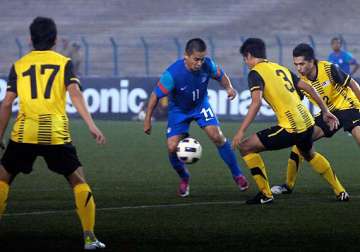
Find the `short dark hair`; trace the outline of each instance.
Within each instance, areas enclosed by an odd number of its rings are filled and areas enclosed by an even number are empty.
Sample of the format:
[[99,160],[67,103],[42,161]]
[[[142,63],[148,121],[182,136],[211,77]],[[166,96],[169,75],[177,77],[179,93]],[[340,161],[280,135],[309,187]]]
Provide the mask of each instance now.
[[185,52],[189,55],[191,55],[194,51],[198,52],[202,52],[206,51],[207,47],[205,41],[200,38],[192,38],[194,39],[190,39],[186,44]]
[[303,56],[306,61],[315,60],[316,60],[314,51],[312,47],[308,44],[304,43],[300,43],[302,44],[298,44],[293,50],[293,57],[298,57]]
[[247,56],[249,54],[257,58],[261,58],[265,59],[266,57],[266,48],[265,44],[263,40],[259,38],[247,38],[240,48],[240,52],[243,56]]
[[338,41],[341,45],[342,43],[342,39],[339,37],[333,37],[331,40],[331,45],[334,41]]
[[52,48],[55,44],[56,39],[57,35],[57,30],[56,25],[53,19],[45,17],[36,17],[32,22],[29,28],[30,29],[30,33],[33,46],[35,50],[48,50]]

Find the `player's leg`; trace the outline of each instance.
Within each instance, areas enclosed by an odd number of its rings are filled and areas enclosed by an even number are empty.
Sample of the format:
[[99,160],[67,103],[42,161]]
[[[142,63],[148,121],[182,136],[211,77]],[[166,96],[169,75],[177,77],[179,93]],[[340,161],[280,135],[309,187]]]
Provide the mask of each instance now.
[[248,204],[261,204],[270,203],[273,201],[273,197],[272,193],[270,189],[268,177],[267,177],[265,165],[261,157],[258,153],[267,150],[276,150],[292,146],[295,142],[294,138],[294,134],[289,133],[284,129],[278,126],[274,126],[264,130],[260,131],[246,139],[240,143],[239,148],[241,154],[245,162],[250,170],[257,185],[260,191],[254,198],[247,201]]
[[[297,175],[302,164],[304,160],[297,147],[294,145],[291,150],[291,151],[287,164],[286,175],[286,179],[285,184],[278,185],[274,185],[271,189],[271,191],[275,194],[288,194],[292,193],[293,190],[296,182]],[[313,135],[313,141],[318,141],[316,140],[320,139],[325,136],[325,134],[322,128],[316,125],[315,124]],[[330,129],[328,129],[329,133],[328,134],[330,135]],[[331,135],[332,136],[336,131],[334,131]]]
[[359,146],[360,146],[360,110],[356,109],[348,109],[350,110],[346,110],[339,112],[341,118],[339,120],[343,122],[344,131],[351,133],[351,134]]
[[169,160],[171,165],[176,172],[180,178],[180,182],[177,194],[181,197],[186,197],[189,195],[190,191],[189,181],[190,179],[190,174],[184,163],[179,160],[176,153],[177,146],[180,140],[184,138],[184,134],[179,135],[169,136],[167,140],[168,154]]
[[77,155],[75,147],[71,144],[64,144],[66,145],[48,146],[43,146],[42,154],[50,170],[65,176],[73,190],[75,200],[76,210],[82,226],[84,239],[84,248],[91,250],[99,248],[105,248],[104,244],[98,241],[94,233],[96,205],[92,191],[86,181],[83,169]]
[[360,126],[358,126],[354,127],[351,131],[351,133],[353,137],[356,141],[359,146],[360,146]]
[[307,131],[307,132],[302,133],[298,143],[296,144],[300,152],[304,159],[308,161],[312,168],[324,178],[328,183],[334,191],[337,197],[341,201],[348,201],[349,197],[344,188],[338,179],[333,170],[328,160],[322,155],[314,150],[313,146],[312,137],[312,132]]
[[181,197],[187,197],[189,194],[190,187],[189,185],[190,175],[184,163],[181,162],[177,157],[176,152],[177,146],[180,140],[188,135],[189,127],[192,119],[192,115],[188,113],[184,113],[179,111],[169,111],[167,132],[166,137],[167,135],[167,142],[168,156],[170,163],[172,167],[176,172],[180,178],[180,182],[177,193]]
[[244,140],[238,147],[244,161],[249,169],[258,188],[259,192],[254,198],[250,199],[245,203],[250,204],[263,204],[270,203],[274,200],[270,189],[268,177],[266,172],[266,168],[264,162],[262,158],[258,153],[266,149],[264,146],[257,135],[258,134],[253,134]]
[[91,250],[99,248],[105,248],[105,244],[101,243],[96,237],[94,233],[96,206],[94,198],[92,191],[90,187],[87,183],[85,179],[83,169],[82,167],[78,167],[74,172],[66,177],[68,180],[72,189],[73,189],[76,207],[77,213],[81,222],[82,227],[83,231],[84,241],[84,249]]
[[11,182],[13,180],[14,176],[12,176],[1,164],[0,167],[0,221],[6,208],[8,196],[9,191]]
[[244,176],[236,159],[235,153],[233,151],[230,144],[224,136],[219,126],[217,125],[208,125],[202,128],[206,133],[212,142],[216,145],[218,152],[220,156],[227,165],[231,172],[233,178],[235,182],[238,186],[241,191],[245,191],[249,187],[248,182],[245,176]]
[[3,155],[1,160],[0,171],[0,220],[6,208],[6,204],[8,199],[8,195],[12,181],[13,181],[19,172],[22,172],[27,174],[32,171],[32,166],[36,158],[36,149],[32,148],[32,146],[27,144],[22,144],[16,143],[10,140]]

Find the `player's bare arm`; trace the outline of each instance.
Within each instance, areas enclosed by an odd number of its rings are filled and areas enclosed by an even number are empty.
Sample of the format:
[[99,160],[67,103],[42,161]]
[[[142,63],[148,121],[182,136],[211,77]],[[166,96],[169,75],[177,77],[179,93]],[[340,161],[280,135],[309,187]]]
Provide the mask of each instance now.
[[311,96],[315,101],[320,108],[322,112],[324,121],[328,124],[331,130],[336,129],[338,128],[339,124],[339,122],[336,116],[331,113],[326,105],[314,88],[305,82],[301,80],[298,83],[298,87],[303,90]]
[[6,93],[5,97],[3,100],[0,107],[0,144],[3,148],[3,137],[7,127],[12,111],[12,106],[13,102],[16,98],[17,97],[16,93],[9,91],[7,92]]
[[232,100],[236,97],[237,93],[235,89],[234,89],[228,76],[225,72],[220,81],[221,84],[227,92],[228,96],[229,99]]
[[98,129],[93,120],[90,114],[87,109],[82,93],[77,83],[73,83],[68,86],[67,89],[69,93],[72,102],[75,107],[80,115],[87,125],[91,134],[96,140],[97,144],[104,144],[106,143],[106,139],[102,132]]
[[353,92],[356,96],[359,101],[360,101],[360,87],[358,83],[353,79],[351,79],[349,85],[349,86]]
[[251,104],[250,104],[248,112],[244,119],[244,120],[233,139],[232,144],[232,148],[234,149],[238,147],[241,142],[247,129],[250,125],[256,116],[258,112],[260,109],[262,101],[262,90],[253,90],[251,94],[252,100]]
[[355,64],[354,61],[351,65],[355,66],[353,68],[353,69],[350,74],[352,76],[357,72],[360,66],[355,60]]
[[153,112],[157,105],[159,100],[154,92],[152,92],[150,97],[149,100],[148,105],[146,111],[146,115],[144,121],[144,133],[148,134],[149,136],[151,133],[151,127],[152,129],[151,120]]

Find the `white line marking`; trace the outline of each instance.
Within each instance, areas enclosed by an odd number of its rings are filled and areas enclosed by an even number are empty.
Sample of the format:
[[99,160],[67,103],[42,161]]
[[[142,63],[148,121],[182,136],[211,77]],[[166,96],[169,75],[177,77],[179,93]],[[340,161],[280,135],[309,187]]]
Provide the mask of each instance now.
[[[152,209],[161,208],[170,208],[185,207],[196,206],[219,205],[241,205],[245,204],[245,201],[217,201],[213,202],[199,202],[187,203],[169,204],[149,205],[127,206],[118,207],[98,208],[96,210],[97,212],[106,211],[129,210],[143,209],[147,209],[154,208]],[[66,214],[75,212],[75,209],[70,209],[66,210],[61,210],[39,211],[25,212],[13,213],[9,213],[2,215],[5,216],[11,217],[20,216],[43,215]],[[359,195],[350,195],[350,203],[352,199],[359,199],[360,197]],[[281,200],[282,201],[281,197],[275,197],[275,201]],[[345,204],[340,202],[339,202],[339,204]],[[331,197],[332,198],[336,201],[335,198]],[[296,200],[299,201],[299,199]]]
[[[149,205],[129,206],[117,207],[101,208],[97,208],[96,211],[108,211],[136,209],[162,208],[172,208],[181,207],[196,206],[217,205],[236,205],[245,204],[245,201],[227,201],[223,202],[199,202],[189,203],[169,204]],[[75,208],[71,210],[64,210],[42,211],[35,211],[29,212],[11,213],[5,214],[2,216],[7,216],[11,217],[16,216],[20,216],[41,215],[48,215],[64,213],[71,213],[75,212]]]

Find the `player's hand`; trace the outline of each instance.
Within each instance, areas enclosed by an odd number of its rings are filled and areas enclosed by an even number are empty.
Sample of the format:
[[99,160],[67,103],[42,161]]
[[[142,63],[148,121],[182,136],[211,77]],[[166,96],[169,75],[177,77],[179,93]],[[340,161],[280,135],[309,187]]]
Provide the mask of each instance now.
[[232,100],[236,97],[237,93],[235,89],[231,87],[226,90],[227,92],[228,97],[231,101]]
[[235,150],[237,149],[241,142],[244,136],[244,132],[240,131],[238,131],[234,137],[232,141],[232,149]]
[[97,144],[104,144],[106,143],[106,139],[102,132],[95,126],[97,125],[91,125],[93,126],[89,127],[89,130],[91,134],[95,139]]
[[144,133],[148,135],[152,134],[151,133],[151,129],[152,127],[151,122],[151,118],[150,120],[146,119],[144,121]]
[[328,111],[324,113],[323,114],[323,119],[328,125],[331,131],[338,128],[339,126],[339,122],[338,118],[329,111]]

